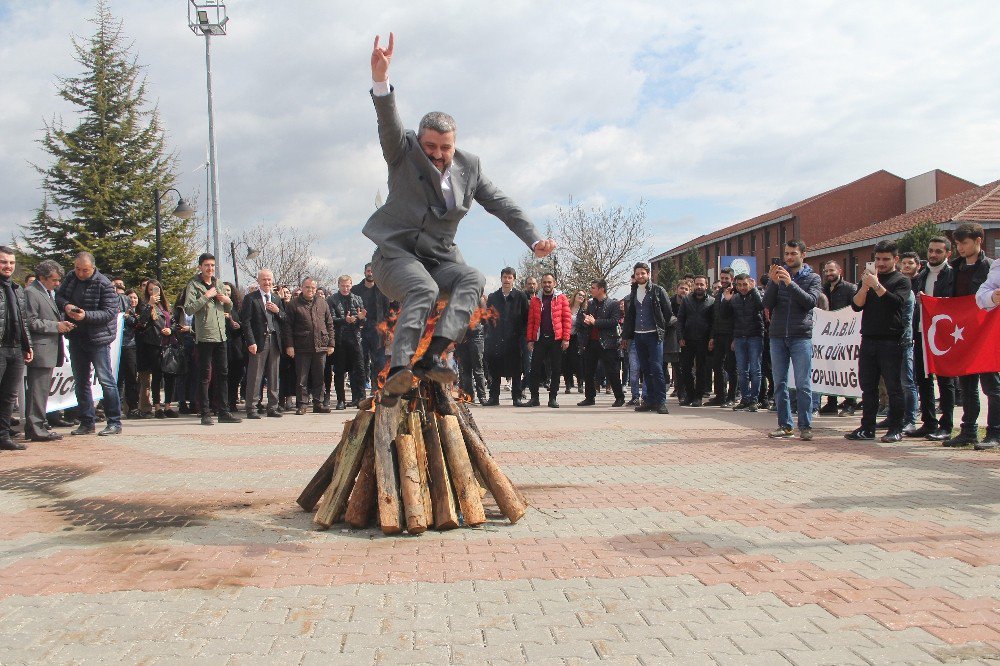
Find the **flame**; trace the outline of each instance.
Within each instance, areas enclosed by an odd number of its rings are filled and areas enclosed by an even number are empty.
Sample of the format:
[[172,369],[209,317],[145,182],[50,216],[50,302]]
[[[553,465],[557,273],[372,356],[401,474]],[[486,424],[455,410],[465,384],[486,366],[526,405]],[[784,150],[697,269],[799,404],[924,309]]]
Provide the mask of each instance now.
[[500,319],[500,313],[493,305],[488,308],[478,307],[472,314],[470,318],[469,329],[471,330],[476,328],[482,319],[483,320],[494,324]]
[[436,326],[437,321],[439,320],[448,301],[442,299],[438,299],[426,323],[425,330],[411,359],[411,364],[419,360],[424,354],[428,348]]

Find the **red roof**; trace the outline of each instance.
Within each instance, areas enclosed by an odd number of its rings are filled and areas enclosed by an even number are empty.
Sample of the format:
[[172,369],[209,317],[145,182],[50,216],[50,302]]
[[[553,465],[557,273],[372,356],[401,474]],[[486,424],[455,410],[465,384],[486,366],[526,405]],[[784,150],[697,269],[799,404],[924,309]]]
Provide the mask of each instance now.
[[[902,234],[923,222],[932,221],[939,224],[953,220],[1000,220],[1000,180],[972,189],[912,211],[810,246],[809,251],[814,254],[823,249],[848,244],[861,242],[895,234]],[[968,217],[971,215],[982,215],[986,217]]]
[[852,186],[879,175],[889,173],[884,170],[879,170],[852,182],[782,207],[769,212],[698,237],[688,242],[668,250],[653,258],[654,262],[667,256],[674,255],[693,247],[698,247],[710,243],[719,238],[723,237],[749,229],[766,222],[792,213],[803,206],[845,188]]

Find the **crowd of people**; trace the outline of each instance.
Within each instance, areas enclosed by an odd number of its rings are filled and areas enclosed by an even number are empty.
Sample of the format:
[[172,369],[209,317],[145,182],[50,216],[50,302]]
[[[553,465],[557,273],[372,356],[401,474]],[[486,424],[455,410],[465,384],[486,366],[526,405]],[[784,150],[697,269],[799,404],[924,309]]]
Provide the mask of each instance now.
[[[480,310],[464,339],[443,352],[468,400],[495,407],[506,389],[515,407],[539,407],[542,389],[549,408],[559,408],[559,392],[584,394],[577,406],[594,406],[599,391],[613,393],[612,407],[667,414],[668,390],[681,406],[776,412],[778,425],[770,438],[811,438],[814,414],[854,415],[859,406],[853,398],[825,397],[811,389],[813,310],[851,308],[862,313],[858,375],[862,394],[860,426],[845,436],[853,440],[873,440],[883,428],[883,443],[920,436],[952,446],[997,447],[1000,434],[1000,383],[996,372],[956,378],[928,376],[924,371],[918,294],[949,297],[977,294],[981,308],[1000,305],[1000,269],[982,252],[983,227],[963,223],[948,237],[931,238],[925,263],[914,253],[899,254],[893,241],[880,242],[858,285],[846,282],[837,261],[825,261],[818,274],[805,261],[807,248],[801,240],[787,241],[782,255],[760,279],[725,268],[712,285],[706,275],[689,275],[677,282],[672,295],[654,281],[645,262],[634,265],[630,292],[620,300],[609,296],[605,280],[593,279],[588,292],[562,293],[554,273],[519,280],[514,268],[503,268],[498,291],[480,297]],[[79,252],[68,275],[56,261],[40,261],[21,287],[12,280],[16,264],[12,249],[0,246],[0,449],[23,449],[13,408],[23,406],[25,440],[52,441],[62,438],[55,428],[70,427],[73,435],[95,434],[99,417],[107,421],[99,436],[120,434],[123,419],[166,419],[193,414],[205,425],[347,409],[376,391],[389,365],[388,352],[399,307],[380,291],[369,263],[359,284],[344,274],[329,290],[307,276],[299,285],[276,285],[272,271],[260,270],[246,292],[215,277],[216,257],[207,253],[198,258],[198,271],[172,303],[157,279],[144,279],[134,289],[100,272],[91,253]],[[47,405],[54,369],[65,363],[63,337],[67,338],[78,406],[51,412]],[[979,439],[980,387],[988,405],[986,436]],[[123,313],[117,377],[110,354]],[[90,394],[93,375],[104,391],[98,406]],[[962,405],[960,431],[953,435],[955,405]]]

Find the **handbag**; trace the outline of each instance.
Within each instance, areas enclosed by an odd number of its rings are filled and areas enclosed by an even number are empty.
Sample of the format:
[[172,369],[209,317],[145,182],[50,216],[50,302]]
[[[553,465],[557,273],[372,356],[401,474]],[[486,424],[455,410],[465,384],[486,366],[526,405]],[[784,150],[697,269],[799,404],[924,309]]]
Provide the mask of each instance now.
[[182,347],[178,345],[171,345],[164,348],[162,354],[160,363],[162,372],[166,374],[175,376],[187,373],[187,359]]

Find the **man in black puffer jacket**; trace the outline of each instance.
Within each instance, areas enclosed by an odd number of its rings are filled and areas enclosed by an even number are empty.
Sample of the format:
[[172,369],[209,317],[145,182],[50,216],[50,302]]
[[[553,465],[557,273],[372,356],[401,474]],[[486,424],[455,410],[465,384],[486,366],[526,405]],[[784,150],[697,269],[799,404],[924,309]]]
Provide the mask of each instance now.
[[701,407],[709,376],[709,356],[708,345],[712,332],[714,298],[708,294],[708,276],[696,276],[693,283],[693,292],[682,301],[677,316],[677,327],[679,342],[681,349],[681,370],[685,383],[685,399],[679,403],[683,406]]
[[96,417],[91,390],[91,365],[103,390],[104,409],[108,425],[98,434],[103,436],[119,434],[121,430],[121,404],[110,356],[110,346],[117,336],[120,300],[110,280],[96,269],[94,256],[88,252],[79,252],[75,258],[73,271],[67,275],[56,294],[57,305],[77,327],[68,333],[70,357],[75,383],[75,391],[79,407],[80,426],[70,433],[74,435],[94,434]]
[[733,349],[736,360],[736,373],[739,379],[741,402],[733,407],[734,411],[757,411],[760,391],[764,328],[763,315],[763,301],[754,281],[748,274],[742,273],[735,278],[735,290],[729,290],[722,296],[728,303],[732,313],[733,331]]

